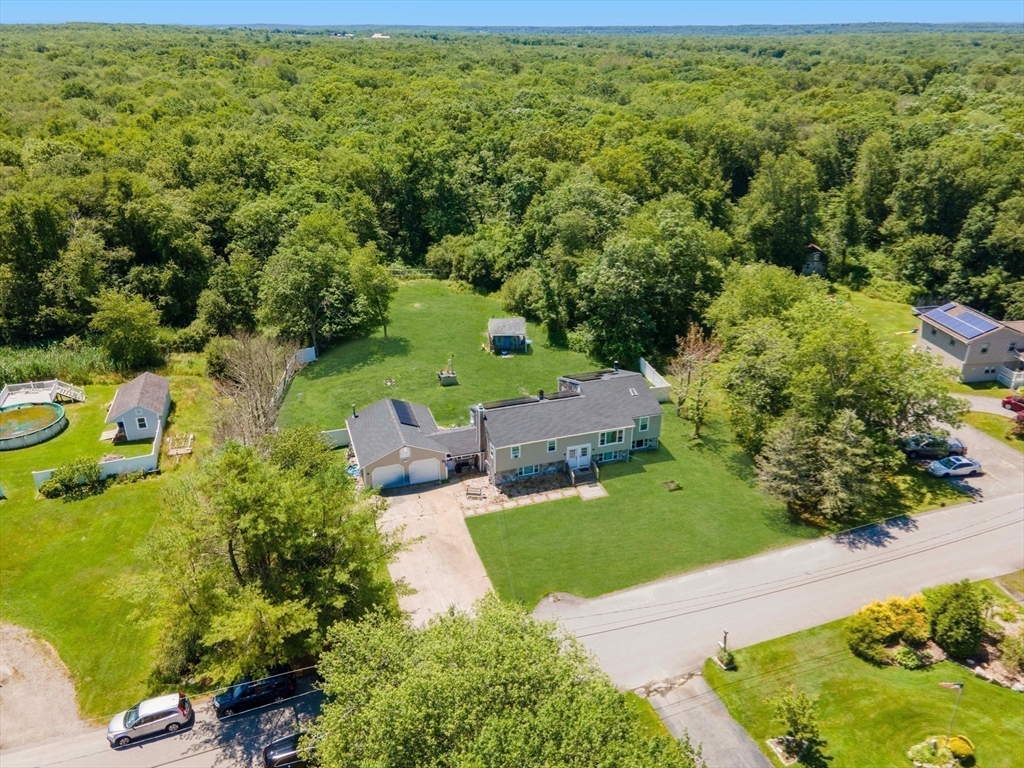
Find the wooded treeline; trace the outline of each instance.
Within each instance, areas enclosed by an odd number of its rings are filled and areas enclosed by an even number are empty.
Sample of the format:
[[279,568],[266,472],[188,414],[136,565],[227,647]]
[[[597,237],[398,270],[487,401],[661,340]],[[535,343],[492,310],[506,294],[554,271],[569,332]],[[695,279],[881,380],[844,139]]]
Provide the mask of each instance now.
[[4,27],[0,64],[0,339],[12,344],[86,334],[101,291],[112,289],[153,302],[181,348],[199,348],[213,335],[263,327],[283,334],[337,341],[379,324],[367,270],[385,264],[425,265],[484,290],[503,290],[506,307],[546,322],[555,338],[606,359],[667,350],[719,293],[730,262],[763,261],[799,270],[809,241],[825,249],[831,278],[907,301],[928,297],[960,300],[998,316],[1024,316],[1024,34],[982,32],[734,37],[406,34],[379,41],[264,30],[68,25],[57,27]]

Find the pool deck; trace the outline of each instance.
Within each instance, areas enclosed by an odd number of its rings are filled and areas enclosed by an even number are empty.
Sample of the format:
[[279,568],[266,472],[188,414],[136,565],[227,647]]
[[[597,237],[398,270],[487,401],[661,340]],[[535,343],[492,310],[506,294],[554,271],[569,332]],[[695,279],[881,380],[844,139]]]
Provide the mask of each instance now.
[[10,393],[5,399],[3,403],[4,408],[12,406],[28,404],[40,404],[53,402],[50,391],[38,390],[25,390],[27,391]]

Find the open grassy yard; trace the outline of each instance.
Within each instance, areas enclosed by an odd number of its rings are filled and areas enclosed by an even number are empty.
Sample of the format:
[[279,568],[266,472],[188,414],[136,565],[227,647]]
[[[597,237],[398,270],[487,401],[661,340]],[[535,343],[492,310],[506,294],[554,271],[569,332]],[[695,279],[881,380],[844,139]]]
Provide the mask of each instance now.
[[836,622],[736,651],[738,670],[726,673],[709,660],[704,669],[705,678],[718,693],[732,714],[777,766],[764,740],[781,734],[779,726],[773,722],[769,699],[788,685],[819,696],[819,726],[826,743],[821,750],[831,768],[911,767],[905,751],[930,736],[946,733],[957,692],[939,687],[940,682],[965,682],[965,687],[953,730],[970,738],[976,748],[977,765],[984,768],[1012,768],[1020,765],[1024,754],[1021,736],[1024,731],[1024,702],[1020,694],[976,678],[969,670],[946,661],[926,669],[911,671],[896,667],[876,667],[852,655],[842,637],[841,622]]
[[[641,453],[629,462],[602,465],[600,478],[609,496],[584,502],[576,497],[468,518],[466,522],[495,590],[506,599],[519,599],[532,606],[549,592],[558,591],[591,597],[727,560],[738,559],[822,535],[825,531],[793,520],[782,505],[755,489],[752,460],[735,443],[721,410],[713,410],[702,441],[691,441],[692,424],[677,418],[667,405],[659,450]],[[909,467],[897,476],[898,491],[869,518],[875,520],[965,501],[967,497],[954,486],[930,476],[919,468]],[[674,480],[682,489],[669,492],[662,484]]]
[[897,342],[908,347],[913,346],[917,338],[916,330],[920,327],[920,320],[912,314],[910,305],[871,297],[859,292],[853,292],[841,289],[837,295],[839,300],[849,302],[882,340]]
[[[38,446],[0,454],[0,482],[8,499],[0,503],[0,616],[4,621],[27,627],[52,643],[75,678],[82,714],[95,716],[112,713],[145,695],[155,638],[125,619],[130,607],[115,594],[115,581],[130,575],[138,564],[135,550],[159,516],[161,491],[176,466],[164,456],[161,466],[164,474],[129,485],[108,486],[103,493],[74,501],[37,499],[30,471],[53,467],[76,456],[101,456],[112,451],[128,455],[131,451],[98,442],[106,410],[116,386],[86,386],[87,402],[68,406],[69,427],[59,437]],[[197,433],[199,450],[207,444],[213,387],[199,376],[170,376],[173,405],[167,432],[184,431]],[[149,450],[148,444],[128,447],[135,455]]]
[[1020,452],[1024,454],[1024,439],[1012,435],[1013,420],[999,415],[982,412],[972,411],[965,416],[965,422]]
[[[586,356],[550,345],[544,328],[529,323],[527,336],[533,340],[531,353],[503,358],[481,351],[489,318],[507,316],[496,299],[480,295],[454,293],[444,281],[419,280],[402,283],[394,302],[387,340],[379,329],[369,337],[348,341],[322,353],[321,359],[305,368],[292,382],[278,422],[283,426],[314,424],[326,429],[342,428],[353,403],[358,409],[387,396],[428,404],[440,426],[468,423],[468,407],[472,404],[536,393],[537,389],[554,390],[557,376],[591,370],[598,366]],[[459,386],[440,387],[436,375],[453,353]],[[636,369],[637,361],[623,361],[624,368]],[[392,387],[385,384],[387,379],[393,380]]]

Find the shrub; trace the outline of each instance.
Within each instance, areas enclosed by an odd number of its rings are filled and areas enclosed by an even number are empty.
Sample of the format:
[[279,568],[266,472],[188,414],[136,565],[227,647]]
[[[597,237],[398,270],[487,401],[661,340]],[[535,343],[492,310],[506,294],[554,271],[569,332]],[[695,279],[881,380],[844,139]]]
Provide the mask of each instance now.
[[39,489],[41,494],[47,498],[55,498],[72,495],[95,488],[100,482],[100,468],[96,459],[80,458],[64,463],[56,468],[49,479],[41,484]]
[[955,759],[950,749],[943,744],[944,739],[937,737],[932,737],[911,748],[906,755],[914,763],[933,765],[945,765],[953,763]]
[[932,634],[937,644],[951,656],[961,658],[969,657],[978,650],[985,628],[985,622],[982,605],[977,589],[966,579],[959,582],[925,590],[927,608]]
[[905,645],[901,645],[892,653],[892,661],[899,666],[906,669],[913,670],[922,668],[924,664],[919,654],[911,648]]
[[961,735],[957,735],[950,738],[946,744],[946,746],[956,760],[963,762],[974,755],[974,746],[970,740]]
[[215,379],[222,379],[226,372],[228,351],[234,343],[233,339],[225,337],[215,337],[209,341],[204,349],[204,354],[206,362],[206,372],[208,377]]
[[770,700],[775,721],[786,729],[786,735],[791,740],[790,744],[799,752],[805,746],[814,747],[819,741],[819,731],[817,723],[817,711],[818,697],[802,692],[798,692],[792,686],[787,690],[781,691]]
[[717,653],[717,658],[720,663],[727,668],[735,666],[735,657],[732,651],[722,648],[720,648]]
[[1006,637],[999,645],[1000,659],[1004,667],[1013,672],[1024,672],[1024,635]]
[[919,645],[928,639],[929,631],[925,601],[920,594],[907,599],[894,597],[884,602],[875,602],[866,606],[848,619],[844,626],[844,632],[848,645],[855,654],[874,663],[886,663],[890,659],[885,646],[897,640]]

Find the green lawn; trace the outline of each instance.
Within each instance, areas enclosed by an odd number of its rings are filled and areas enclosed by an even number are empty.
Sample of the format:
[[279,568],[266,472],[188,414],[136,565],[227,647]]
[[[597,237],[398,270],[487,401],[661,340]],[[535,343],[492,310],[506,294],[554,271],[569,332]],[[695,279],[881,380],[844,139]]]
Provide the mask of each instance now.
[[[86,386],[87,402],[68,406],[69,427],[57,438],[32,448],[0,453],[0,482],[8,498],[0,504],[0,614],[4,621],[27,627],[52,643],[76,680],[80,707],[84,715],[103,715],[119,710],[144,696],[156,638],[125,619],[130,607],[114,594],[114,581],[130,575],[137,564],[136,548],[159,516],[164,477],[153,477],[131,485],[110,486],[101,494],[74,501],[36,499],[30,471],[51,468],[76,456],[100,456],[112,451],[124,454],[145,452],[150,446],[113,447],[99,441],[106,409],[116,386]],[[168,434],[178,430],[199,433],[208,428],[212,386],[199,377],[171,376],[171,391],[175,404],[170,417]],[[161,465],[165,475],[176,467],[164,457]],[[200,449],[209,441],[198,441]]]
[[738,671],[724,672],[709,660],[703,673],[732,714],[776,765],[780,765],[765,744],[765,739],[780,735],[780,727],[773,722],[768,699],[787,686],[820,696],[819,721],[822,738],[827,742],[822,751],[830,768],[912,767],[905,751],[930,736],[945,734],[957,692],[939,687],[940,682],[965,682],[965,687],[953,730],[970,738],[976,747],[977,765],[981,768],[1016,768],[1022,764],[1021,734],[1024,730],[1024,696],[976,678],[970,671],[947,661],[916,672],[893,667],[876,667],[852,655],[840,634],[842,622],[836,622],[736,651]]
[[979,395],[1001,399],[1009,395],[1014,394],[1013,390],[1006,387],[998,381],[992,381],[978,382],[966,384],[962,382],[953,380],[949,386],[949,391],[956,394],[962,394]]
[[1024,439],[1012,435],[1013,420],[1000,415],[983,412],[972,411],[964,417],[967,423],[983,432],[1020,452],[1024,453]]
[[916,330],[920,327],[920,320],[912,314],[910,306],[902,303],[869,297],[862,293],[841,290],[837,295],[839,300],[849,302],[882,340],[890,340],[903,344],[908,347],[913,346],[917,338]]
[[[586,356],[549,345],[545,329],[529,323],[528,335],[533,341],[533,352],[503,359],[482,351],[488,319],[507,315],[495,298],[453,292],[444,281],[422,280],[401,283],[394,304],[386,341],[380,330],[366,338],[348,341],[323,353],[320,360],[304,369],[292,383],[278,422],[283,426],[313,424],[329,429],[342,428],[353,403],[359,409],[383,397],[395,397],[428,404],[440,426],[468,422],[468,406],[478,402],[509,398],[555,388],[557,376],[595,369],[597,365]],[[453,353],[459,386],[440,387],[436,375]],[[635,369],[637,363],[623,361],[625,366]],[[385,385],[386,378],[395,381],[391,387]]]

